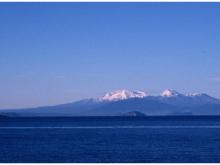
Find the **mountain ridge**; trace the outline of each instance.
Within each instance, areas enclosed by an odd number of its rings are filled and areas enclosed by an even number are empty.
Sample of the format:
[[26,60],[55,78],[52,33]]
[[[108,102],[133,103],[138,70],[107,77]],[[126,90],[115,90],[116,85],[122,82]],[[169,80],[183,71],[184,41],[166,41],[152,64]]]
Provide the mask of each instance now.
[[220,114],[220,100],[203,93],[198,93],[182,94],[174,90],[168,89],[164,90],[161,94],[156,96],[150,95],[146,92],[138,90],[124,90],[118,90],[106,93],[104,96],[96,98],[85,99],[70,103],[51,106],[38,107],[34,108],[16,109],[0,110],[0,115],[14,114],[14,113],[18,116],[114,116],[120,113],[126,113],[136,111],[143,113],[147,115],[162,115],[183,114],[210,115]]

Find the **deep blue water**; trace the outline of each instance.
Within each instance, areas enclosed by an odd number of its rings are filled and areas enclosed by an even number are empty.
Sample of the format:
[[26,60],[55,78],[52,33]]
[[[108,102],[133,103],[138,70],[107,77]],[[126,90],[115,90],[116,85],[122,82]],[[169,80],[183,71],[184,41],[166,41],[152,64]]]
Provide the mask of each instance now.
[[148,117],[144,118],[120,117],[89,117],[67,118],[12,118],[0,119],[0,162],[37,162],[126,162],[124,163],[132,162],[193,162],[220,162],[220,116],[215,117],[207,116],[201,117],[191,116],[167,117]]

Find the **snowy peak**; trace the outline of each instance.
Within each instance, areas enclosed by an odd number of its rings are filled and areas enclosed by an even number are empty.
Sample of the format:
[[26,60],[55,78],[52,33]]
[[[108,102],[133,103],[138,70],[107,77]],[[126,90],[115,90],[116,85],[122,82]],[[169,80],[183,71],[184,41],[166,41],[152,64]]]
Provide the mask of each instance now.
[[122,89],[124,90],[119,90],[111,92],[106,93],[103,97],[100,98],[100,100],[105,101],[112,101],[123,100],[131,98],[142,98],[147,96],[147,94],[145,92],[137,90],[129,91],[131,90]]
[[199,93],[189,93],[184,96],[187,96],[191,97],[202,96],[209,96],[207,94]]
[[167,89],[163,91],[161,95],[163,97],[173,97],[181,95],[181,94],[174,90],[168,89]]
[[[171,89],[165,89],[160,95],[159,100],[163,102],[170,101],[172,101],[172,104],[190,105],[206,103],[220,103],[220,100],[212,97],[206,94],[202,93],[195,93],[183,94]],[[130,90],[122,89],[124,90],[120,90],[112,91],[107,93],[102,97],[100,97],[94,100],[98,101],[115,101],[124,100],[132,98],[144,98],[148,96],[149,96],[146,92],[138,90]],[[156,100],[158,96],[153,96],[150,98],[156,98]]]

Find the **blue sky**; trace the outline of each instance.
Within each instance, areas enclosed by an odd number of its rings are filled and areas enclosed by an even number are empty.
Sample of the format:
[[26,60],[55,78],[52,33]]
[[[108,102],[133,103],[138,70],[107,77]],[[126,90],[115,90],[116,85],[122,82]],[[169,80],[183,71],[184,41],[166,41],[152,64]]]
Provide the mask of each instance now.
[[75,101],[83,98],[96,97],[103,94],[107,91],[124,88],[131,89],[141,89],[153,94],[159,93],[166,88],[171,88],[183,93],[192,92],[204,92],[216,97],[220,97],[220,3],[0,3],[0,108],[10,108],[29,107],[56,104]]

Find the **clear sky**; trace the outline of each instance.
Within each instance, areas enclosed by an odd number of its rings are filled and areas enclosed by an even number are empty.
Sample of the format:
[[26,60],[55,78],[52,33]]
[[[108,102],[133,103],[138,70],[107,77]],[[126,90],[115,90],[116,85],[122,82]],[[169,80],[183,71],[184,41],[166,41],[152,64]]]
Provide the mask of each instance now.
[[141,89],[153,94],[159,93],[166,88],[171,88],[183,93],[192,92],[204,92],[220,98],[220,3],[0,3],[0,108],[8,108],[31,107],[45,105],[51,105],[74,101],[84,98],[97,97],[108,91],[124,88],[129,89]]

